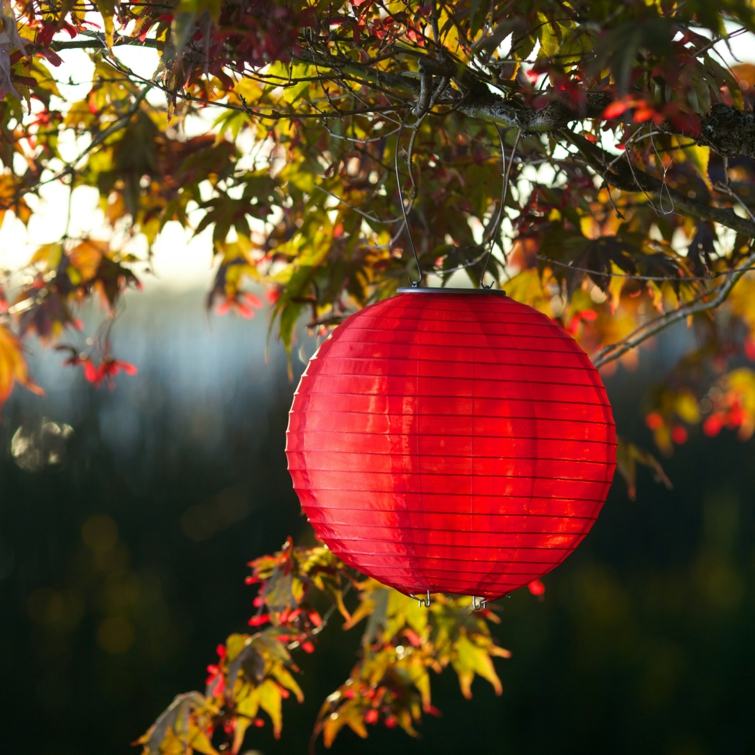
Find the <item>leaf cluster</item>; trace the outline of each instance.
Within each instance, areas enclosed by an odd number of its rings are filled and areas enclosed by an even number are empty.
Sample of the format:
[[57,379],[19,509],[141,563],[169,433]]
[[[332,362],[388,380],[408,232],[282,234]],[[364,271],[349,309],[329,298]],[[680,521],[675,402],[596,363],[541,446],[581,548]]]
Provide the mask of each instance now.
[[318,635],[338,616],[343,631],[362,627],[360,656],[344,683],[324,700],[316,720],[312,738],[321,737],[328,748],[342,729],[348,728],[361,737],[368,736],[369,726],[399,727],[414,737],[423,715],[440,713],[432,704],[431,677],[449,667],[456,673],[464,697],[471,697],[474,678],[481,677],[500,695],[503,688],[494,665],[495,658],[508,658],[510,653],[496,644],[490,628],[499,618],[491,607],[474,613],[464,599],[435,596],[429,608],[376,582],[359,577],[322,546],[297,547],[289,540],[279,552],[252,561],[248,583],[257,585],[256,612],[248,622],[258,630],[251,634],[232,634],[218,649],[218,662],[209,665],[206,691],[180,694],[139,741],[145,754],[241,752],[253,737],[254,730],[270,724],[276,738],[281,734],[283,701],[291,697],[302,703],[303,695],[297,677],[296,653],[315,653]]

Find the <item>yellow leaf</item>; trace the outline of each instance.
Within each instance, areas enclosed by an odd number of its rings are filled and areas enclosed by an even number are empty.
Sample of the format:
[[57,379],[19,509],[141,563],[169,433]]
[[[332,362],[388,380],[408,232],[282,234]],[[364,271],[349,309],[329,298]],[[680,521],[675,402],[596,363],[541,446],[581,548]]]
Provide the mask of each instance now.
[[228,662],[232,661],[249,645],[250,639],[249,635],[241,634],[231,634],[226,641],[226,649],[228,656]]
[[103,15],[103,20],[105,32],[105,41],[108,48],[112,48],[114,40],[114,24],[112,15]]
[[440,36],[444,47],[454,53],[458,53],[461,45],[458,28],[457,29],[455,16],[444,9],[442,9],[439,15]]
[[203,755],[218,755],[218,751],[213,746],[207,734],[198,727],[191,727],[186,744],[192,748],[192,752],[200,753]]
[[211,743],[206,732],[213,717],[218,711],[214,703],[197,692],[190,692],[177,696],[170,705],[158,718],[145,734],[135,743],[143,745],[143,755],[185,755],[197,752],[207,755],[219,755]]
[[697,400],[691,392],[683,392],[676,397],[675,408],[677,414],[681,419],[690,424],[694,424],[698,422],[700,418],[700,413]]
[[105,41],[108,48],[112,47],[114,40],[114,0],[95,0],[95,6],[102,16],[105,33]]
[[414,683],[420,694],[422,701],[423,707],[429,708],[431,704],[431,685],[429,673],[427,671],[421,664],[421,660],[418,658],[420,670],[416,674]]
[[276,683],[271,680],[266,680],[254,691],[258,698],[260,707],[269,715],[273,724],[273,732],[276,739],[280,737],[282,726],[282,698],[280,689]]
[[713,189],[708,173],[708,165],[710,157],[710,148],[706,146],[702,146],[691,143],[685,138],[681,138],[673,135],[670,139],[671,145],[677,148],[675,156],[676,159],[686,160],[693,165],[696,170],[709,189]]
[[658,447],[663,453],[668,455],[672,453],[673,449],[673,445],[671,437],[671,429],[665,424],[657,428],[653,433],[655,442]]
[[29,380],[27,364],[19,340],[13,333],[4,326],[0,325],[0,404],[4,403],[10,394],[15,382],[20,383],[36,393],[42,393],[41,389]]
[[326,748],[330,748],[338,732],[344,724],[344,722],[338,713],[331,713],[324,722],[322,728],[324,744]]
[[62,255],[62,244],[55,242],[41,245],[35,252],[32,257],[29,264],[34,265],[40,265],[49,270],[53,270],[57,268],[60,262]]
[[26,225],[31,214],[31,210],[23,199],[21,188],[17,185],[12,176],[3,174],[0,178],[0,226],[7,211],[12,210],[15,215],[19,220]]
[[347,725],[359,736],[364,739],[368,737],[367,731],[361,716],[354,716],[347,721]]
[[278,682],[284,687],[294,694],[298,702],[303,702],[304,697],[302,690],[290,672],[281,665],[273,669],[273,674]]
[[426,631],[428,619],[428,611],[416,600],[400,593],[392,589],[389,594],[388,609],[389,616],[399,618],[400,623],[406,623],[416,632],[421,636]]
[[558,53],[561,43],[561,32],[559,24],[548,18],[545,14],[539,13],[538,18],[542,24],[540,32],[540,38],[541,50],[546,57],[552,57]]
[[463,695],[467,698],[472,697],[471,684],[476,673],[487,680],[493,687],[496,694],[502,694],[502,684],[495,670],[490,653],[484,648],[473,643],[466,634],[462,634],[455,644],[456,656],[452,664],[457,674]]

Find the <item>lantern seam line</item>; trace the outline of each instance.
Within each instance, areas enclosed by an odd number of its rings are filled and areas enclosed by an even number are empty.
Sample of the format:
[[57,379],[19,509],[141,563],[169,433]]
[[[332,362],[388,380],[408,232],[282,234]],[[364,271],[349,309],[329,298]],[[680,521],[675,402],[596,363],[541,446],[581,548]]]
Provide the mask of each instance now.
[[[564,481],[586,483],[604,483],[608,480],[586,479],[582,477],[573,477],[538,475],[526,475],[522,474],[512,475],[506,475],[491,473],[487,473],[480,475],[472,475],[479,479],[486,480],[494,479],[499,480],[533,480]],[[308,467],[290,467],[289,471],[303,472],[307,471],[319,473],[373,475],[391,475],[391,472],[368,471],[362,470],[324,469]],[[409,471],[397,473],[401,476],[405,476],[417,474],[435,477],[470,477],[469,472],[440,472],[420,471],[414,472]]]
[[[465,574],[488,574],[487,570],[454,568],[452,569],[444,569],[440,566],[436,567],[432,567],[429,571],[434,573]],[[539,566],[556,564],[554,561],[538,562],[511,561],[502,563],[504,567],[508,566],[529,564],[532,566]],[[499,572],[499,579],[504,580],[507,576],[529,574],[536,570],[531,568],[519,571],[509,570]],[[396,566],[390,569],[382,569],[383,573],[388,572],[396,574],[401,574],[403,569],[408,569],[409,567]],[[487,560],[485,561],[469,561],[468,564],[475,565],[501,564],[493,560]],[[372,567],[380,567],[384,564],[374,563],[364,563]]]
[[[523,378],[502,378],[498,379],[488,378],[428,376],[420,376],[421,379],[429,382],[436,381],[458,381],[465,384],[470,383],[480,384],[489,383],[497,383],[522,385]],[[415,376],[408,374],[401,375],[399,374],[373,375],[362,373],[354,373],[339,372],[335,373],[320,373],[324,376],[348,378],[370,378],[379,377],[388,379],[405,377],[410,378]],[[528,384],[559,386],[567,386],[581,388],[588,388],[595,391],[595,386],[591,383],[578,383],[527,379]],[[535,399],[532,403],[536,403],[540,399]],[[472,393],[470,397],[476,397]]]
[[[379,356],[366,356],[336,353],[332,355],[332,361],[350,360],[355,361],[373,361],[378,363],[389,362],[405,362],[405,357]],[[563,367],[563,365],[550,365],[539,362],[533,363],[527,363],[519,361],[505,362],[497,360],[484,363],[499,366],[516,366],[546,368]],[[416,362],[435,362],[472,365],[480,364],[479,359],[460,360],[456,359],[452,360],[429,357],[418,357]],[[478,350],[485,352],[498,351],[510,353],[513,349],[486,345],[482,346],[473,345],[464,348]],[[555,350],[549,349],[538,351],[531,349],[518,349],[517,351],[525,353],[573,354],[573,350]],[[428,343],[426,344],[414,344],[424,348],[437,348],[448,349],[443,343]],[[595,369],[592,365],[583,367],[582,365],[568,368],[584,370]],[[404,345],[388,341],[372,344],[380,346],[387,345]],[[340,341],[341,344],[354,343],[347,341]],[[407,335],[412,331],[406,331]]]
[[[510,325],[526,325],[531,328],[541,328],[546,331],[553,331],[553,324],[549,322],[543,322],[539,319],[510,320],[499,317],[494,317],[489,320],[481,320],[485,325],[502,325],[506,327]],[[447,325],[454,325],[446,320],[437,319],[428,317],[421,320],[416,317],[388,317],[379,319],[381,323],[394,321],[398,323],[413,322],[427,322],[441,323]],[[369,325],[361,325],[358,321],[350,330],[382,330],[371,325],[374,320],[378,319],[371,316],[362,318]],[[569,339],[569,334],[564,331],[557,331],[557,335],[551,335],[541,336],[545,338],[557,338],[561,340]],[[414,328],[391,328],[391,332],[410,332]],[[437,333],[463,333],[463,330],[444,330]],[[454,322],[474,322],[476,321],[459,318]]]
[[[319,487],[315,488],[304,488],[300,486],[295,487],[296,490],[306,490],[313,493],[318,492],[330,493],[335,492],[364,493],[374,494],[375,493],[381,493],[395,494],[399,492],[403,495],[419,495],[419,491],[403,491],[375,489],[366,490],[362,489],[344,488],[323,488]],[[586,498],[578,497],[561,497],[541,495],[537,495],[536,498],[542,500],[551,500],[594,503],[603,503],[603,499]],[[531,500],[532,496],[511,496],[498,494],[482,493],[476,493],[477,497],[513,499],[519,498]],[[458,493],[452,493],[432,491],[428,491],[422,494],[429,495],[465,495]],[[303,507],[308,506],[303,503]]]
[[[513,518],[526,518],[530,517],[543,518],[574,519],[584,521],[595,521],[598,517],[598,513],[590,513],[590,515],[553,513],[546,512],[538,513],[526,511],[492,511],[475,513],[474,516],[491,517],[499,516]],[[338,512],[356,512],[368,514],[373,514],[395,513],[396,509],[392,508],[378,508],[351,506],[308,506],[314,515],[319,511]],[[450,511],[446,509],[431,509],[425,513],[429,513],[455,517],[465,515],[457,511]]]
[[[430,561],[452,561],[464,563],[480,563],[478,559],[471,560],[467,558],[458,558],[451,556],[423,556],[424,559]],[[518,561],[517,563],[523,564],[540,565],[544,565],[548,566],[552,565],[557,566],[560,562],[561,557],[560,554],[554,559],[543,561]],[[361,556],[371,556],[380,555],[386,558],[398,558],[398,556],[394,556],[390,554],[376,554],[372,552],[350,551],[351,554]]]
[[[547,330],[549,323],[529,320],[520,320],[514,321],[498,318],[493,318],[480,321],[486,325],[498,325],[506,327],[525,326],[529,328]],[[422,323],[433,323],[451,325],[455,323],[469,323],[477,321],[460,318],[455,319],[454,323],[450,323],[446,320],[430,318],[421,320],[409,317],[404,318],[392,317],[385,320],[394,320],[399,323],[407,323],[411,322]],[[533,336],[539,340],[556,340],[574,343],[574,339],[566,332],[557,330],[553,333],[553,327],[550,327],[551,334]],[[384,328],[374,327],[370,324],[365,326],[355,327],[349,330],[358,331],[379,331],[386,332]],[[445,333],[456,334],[465,333],[464,328],[459,330],[427,331],[433,333]],[[412,332],[413,328],[391,328],[390,332]],[[492,335],[501,335],[514,338],[519,337],[528,337],[514,334],[493,332]],[[372,319],[364,318],[366,322],[371,323]]]
[[[526,348],[517,349],[510,347],[502,348],[486,344],[484,345],[471,345],[465,346],[465,355],[468,351],[495,352],[501,352],[507,354],[513,351],[523,355],[530,354],[573,354],[573,350],[555,350],[551,349],[537,350]],[[404,362],[406,357],[342,354],[337,352],[331,356],[334,361],[348,360],[359,361],[374,361],[378,363],[389,362]],[[428,357],[417,357],[417,362],[436,362],[474,365],[479,364],[481,360],[475,355],[468,360]],[[553,367],[560,367],[564,365],[543,364],[542,362],[526,363],[518,360],[509,362],[504,362],[497,359],[483,362],[492,365],[520,366],[544,368]],[[444,343],[417,343],[416,345],[423,349],[439,348],[449,350]],[[372,347],[391,346],[404,346],[402,344],[388,340],[380,342],[374,342]],[[348,341],[341,341],[340,344],[346,345],[356,343]],[[581,369],[586,371],[587,367],[577,366],[570,369]],[[468,333],[460,334],[468,337]],[[404,333],[410,334],[411,330]]]
[[[439,568],[427,570],[431,575],[456,574],[461,575],[462,579],[465,577],[484,576],[489,572],[481,570],[446,569]],[[497,576],[492,580],[492,584],[505,584],[512,581],[509,577],[520,577],[539,573],[538,569],[527,569],[529,570],[499,572]],[[380,569],[383,575],[394,575],[400,577],[412,577],[410,573],[400,571]],[[494,564],[497,562],[484,562]],[[370,564],[370,568],[375,566]]]
[[[582,531],[571,532],[540,530],[518,531],[500,530],[495,534],[518,536],[528,535],[541,536],[554,536],[573,537],[583,535]],[[460,531],[456,528],[448,528],[434,527],[432,532],[440,532],[451,533],[461,535],[491,534],[489,529],[472,529]],[[370,524],[369,527],[374,530],[403,530],[403,529],[423,531],[427,528],[423,526],[399,525],[394,526],[384,525]],[[364,526],[353,522],[343,522],[327,520],[328,521],[318,521],[317,523],[325,526],[354,527],[360,528]]]
[[[556,437],[497,435],[486,435],[487,438],[494,439],[523,440],[551,440],[565,442],[590,443],[616,446],[619,444],[615,441],[607,440],[576,438],[572,439],[567,439]],[[312,434],[323,435],[327,434],[348,435],[357,435],[383,437],[384,433],[378,433],[367,431],[356,431],[340,432],[333,430],[304,430],[300,431],[289,431],[288,435],[301,434]],[[421,437],[428,438],[471,438],[471,435],[449,433],[437,434],[424,433]],[[411,437],[408,433],[391,433],[392,437]]]
[[[328,393],[312,389],[308,391],[308,395],[349,396],[356,396],[360,397],[369,396],[383,396],[389,398],[393,398],[416,397],[428,399],[459,398],[469,399],[473,396],[459,396],[451,394],[402,394],[379,392],[375,393],[351,392]],[[574,406],[605,406],[609,405],[601,402],[571,401],[560,399],[541,399],[536,403],[541,404],[560,404]],[[520,401],[527,400],[521,397],[508,397],[509,400]],[[497,397],[489,400],[494,400],[498,401],[507,399],[504,397]],[[299,395],[297,390],[294,395]]]
[[[508,512],[482,512],[473,514],[475,516],[492,517],[496,516],[509,517],[521,517],[526,518],[531,517],[542,518],[575,519],[583,521],[596,521],[598,516],[590,516],[568,515],[556,513],[538,513],[524,512],[520,513]],[[332,507],[318,506],[317,511],[342,511],[346,512],[350,511],[364,513],[395,513],[396,509],[381,509],[350,507]],[[422,513],[434,514],[438,514],[446,516],[466,516],[462,513],[440,510],[426,510]]]
[[[517,326],[524,325],[534,328],[541,328],[547,331],[550,324],[551,335],[536,336],[537,339],[546,340],[558,340],[572,343],[576,342],[564,331],[556,329],[554,333],[552,323],[529,320],[511,320],[500,318],[493,318],[479,321],[485,325]],[[394,320],[400,323],[410,322],[423,323],[433,323],[453,325],[446,320],[432,318],[392,317],[385,320]],[[367,326],[349,328],[354,331],[378,331],[387,332],[382,328]],[[464,318],[456,318],[454,322],[459,323],[472,323],[478,321]],[[433,331],[428,332],[451,333],[455,334],[464,333],[464,329],[459,330]],[[395,328],[388,332],[413,332],[412,328]],[[512,337],[526,337],[513,334],[505,334],[493,333],[493,335],[506,335]],[[454,314],[453,310],[448,310],[448,314]],[[366,322],[370,323],[371,319],[365,318]]]
[[[573,463],[582,463],[605,464],[610,463],[604,460],[586,459],[574,459],[557,457],[505,456],[496,455],[491,455],[481,456],[478,458],[485,459],[525,460],[528,461],[563,461]],[[359,456],[391,456],[412,457],[413,453],[366,451],[357,452],[339,449],[304,448],[291,453],[321,453],[325,454],[342,453],[347,453]],[[468,458],[467,454],[427,453],[423,453],[423,457],[438,458]],[[375,435],[381,435],[379,432]]]
[[[402,540],[402,544],[417,546],[439,547],[465,550],[469,548],[473,548],[490,550],[490,544],[481,545],[473,543],[467,543],[460,545],[456,545],[452,543],[436,543],[425,541]],[[527,550],[566,551],[570,553],[574,550],[572,544],[565,546],[529,546],[523,545],[501,546],[494,546],[497,551],[505,550]],[[378,538],[371,535],[368,537],[347,537],[337,536],[330,538],[335,542],[378,542],[395,544],[395,539]]]
[[[598,420],[591,420],[580,418],[568,418],[534,417],[535,420],[547,422],[578,422],[582,424],[586,424],[602,426],[615,426],[614,423],[610,423]],[[347,415],[368,416],[375,416],[372,412],[348,410],[346,411],[330,411],[310,408],[307,410],[311,414],[325,414],[329,416],[336,415],[343,416]],[[451,414],[431,413],[418,413],[416,415],[430,419],[437,417],[452,418],[462,418],[465,416],[460,413]],[[488,418],[493,419],[517,420],[526,419],[530,419],[529,417],[509,415],[490,415],[489,413]],[[542,457],[528,457],[537,460],[559,460],[561,459],[549,459]],[[360,454],[376,454],[381,452],[359,451]],[[517,456],[515,457],[499,457],[502,458],[524,458]],[[286,432],[296,432],[291,429]]]
[[[520,363],[512,363],[461,361],[447,361],[431,359],[422,359],[416,361],[441,365],[446,364],[460,367],[477,368],[484,366],[507,368],[527,368],[537,366]],[[377,377],[384,378],[407,377],[414,377],[414,375],[403,372],[380,372],[376,370],[372,372],[346,372],[341,369],[336,369],[335,363],[331,371],[321,373],[325,375],[351,377]],[[485,377],[476,378],[472,375],[420,374],[420,379],[429,380],[443,379],[482,382],[521,382],[522,378],[509,378],[505,379]],[[393,362],[401,363],[401,360],[393,360],[362,357],[341,357],[333,360],[334,363],[348,361],[363,361],[368,363]],[[543,370],[556,370],[562,372],[569,370],[586,373],[588,372],[585,368],[559,365],[536,365]],[[557,383],[553,384],[595,387],[592,383]],[[547,381],[535,381],[542,384]],[[478,370],[470,369],[470,373]]]

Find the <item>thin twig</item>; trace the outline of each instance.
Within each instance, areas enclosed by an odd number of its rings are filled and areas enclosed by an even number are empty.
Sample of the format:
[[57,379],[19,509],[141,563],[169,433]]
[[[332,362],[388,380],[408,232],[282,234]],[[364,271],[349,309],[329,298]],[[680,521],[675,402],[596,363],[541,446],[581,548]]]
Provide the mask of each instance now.
[[313,188],[335,199],[349,209],[355,212],[369,221],[373,223],[387,225],[392,225],[402,220],[404,215],[391,218],[380,218],[357,207],[349,203],[344,198],[317,184]]
[[[565,262],[537,253],[536,258],[545,263],[555,265],[565,269],[606,278],[620,278],[632,280],[655,282],[667,282],[671,284],[683,282],[699,282],[712,281],[718,278],[730,275],[733,270],[720,271],[698,276],[690,275],[671,276],[667,275],[646,275],[642,274],[610,272],[575,265],[570,262]],[[755,265],[743,271],[755,270]]]
[[[592,358],[593,364],[599,368],[619,358],[645,341],[673,324],[690,316],[714,309],[721,305],[739,280],[752,268],[755,261],[755,251],[745,259],[743,264],[730,272],[728,279],[717,289],[715,296],[707,300],[693,302],[658,317],[641,326],[630,336],[617,343],[609,345],[598,351]],[[706,291],[699,298],[703,298],[714,293],[714,291]]]

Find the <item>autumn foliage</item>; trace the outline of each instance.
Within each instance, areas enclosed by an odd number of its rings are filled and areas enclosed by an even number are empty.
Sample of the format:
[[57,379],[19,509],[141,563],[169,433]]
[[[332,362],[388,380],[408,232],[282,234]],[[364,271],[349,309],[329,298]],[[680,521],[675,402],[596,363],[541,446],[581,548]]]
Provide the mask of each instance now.
[[[205,693],[193,692],[179,696],[140,741],[148,752],[183,752],[187,741],[196,752],[211,753],[225,749],[240,753],[248,729],[271,725],[276,738],[282,734],[283,702],[291,698],[302,703],[303,695],[297,679],[296,653],[315,653],[317,638],[328,622],[339,620],[345,630],[362,629],[360,657],[343,684],[327,697],[319,712],[313,734],[329,746],[342,728],[347,727],[361,737],[367,737],[369,725],[383,724],[389,728],[399,727],[413,736],[423,715],[440,713],[432,704],[431,676],[449,667],[456,673],[463,696],[471,698],[473,681],[479,675],[499,694],[503,689],[492,659],[509,657],[508,651],[498,646],[491,635],[490,624],[499,620],[494,608],[472,611],[468,599],[439,596],[428,606],[350,571],[323,546],[297,549],[289,540],[280,552],[252,561],[249,583],[257,586],[256,611],[248,622],[255,633],[231,635],[218,649],[218,660],[209,666]],[[542,595],[542,585],[534,585],[533,593]]]
[[[642,349],[675,337],[680,357],[648,389],[642,410],[656,449],[624,438],[617,458],[631,498],[636,494],[638,465],[670,485],[658,459],[699,432],[711,437],[731,431],[746,440],[755,430],[755,193],[754,67],[734,61],[727,47],[755,29],[752,4],[741,0],[628,0],[410,2],[406,0],[167,0],[161,3],[0,1],[0,221],[26,224],[45,209],[46,186],[96,195],[91,230],[40,246],[24,268],[8,274],[0,296],[0,402],[18,385],[37,391],[25,359],[24,339],[37,338],[96,387],[138,370],[114,353],[110,336],[123,295],[135,295],[148,275],[154,247],[167,225],[175,222],[211,243],[215,267],[206,305],[216,314],[256,315],[266,289],[273,333],[291,351],[302,324],[321,337],[351,313],[415,279],[433,285],[496,285],[560,322],[605,372],[636,367]],[[290,546],[251,566],[259,587],[251,634],[231,635],[210,668],[207,690],[180,696],[141,740],[147,752],[239,752],[261,724],[280,732],[283,699],[300,699],[295,654],[310,651],[328,621],[363,630],[362,653],[346,682],[323,704],[315,731],[328,744],[344,725],[364,736],[376,723],[413,732],[422,715],[433,712],[429,679],[446,667],[455,670],[465,695],[476,675],[501,689],[492,658],[505,655],[489,633],[497,612],[470,613],[463,600],[439,597],[426,609],[348,571],[323,549]],[[100,302],[97,336],[85,340],[80,318],[90,300]],[[131,67],[122,51],[135,49],[154,64],[150,76]],[[69,55],[84,53],[78,89],[67,83]]]

